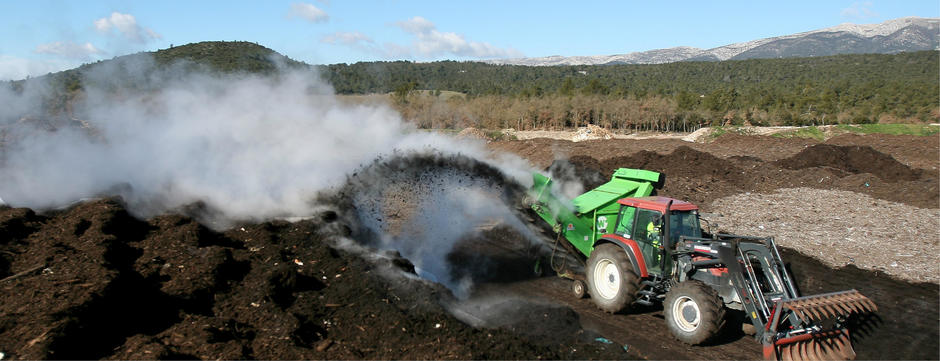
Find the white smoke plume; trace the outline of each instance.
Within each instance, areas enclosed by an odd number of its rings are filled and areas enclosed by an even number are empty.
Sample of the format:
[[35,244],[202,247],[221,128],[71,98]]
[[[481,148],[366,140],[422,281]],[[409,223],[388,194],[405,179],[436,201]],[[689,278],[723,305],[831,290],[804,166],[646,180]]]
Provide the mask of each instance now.
[[[84,99],[73,106],[72,123],[49,132],[38,128],[43,91],[40,83],[27,83],[23,93],[0,89],[0,102],[9,105],[0,110],[0,125],[6,134],[0,169],[0,196],[11,205],[44,209],[103,194],[117,186],[132,189],[124,195],[132,209],[146,216],[200,201],[224,213],[225,218],[261,220],[273,217],[308,215],[311,197],[317,192],[340,184],[356,168],[392,151],[420,151],[430,149],[449,152],[461,152],[487,158],[482,146],[414,129],[386,106],[342,104],[312,71],[296,71],[276,77],[245,75],[217,76],[196,71],[183,74],[153,73],[149,62],[140,61],[139,70],[130,72],[135,81],[162,83],[159,89],[135,93],[111,92],[112,77],[126,75],[101,68],[87,76]],[[526,168],[510,170],[525,179]]]
[[[171,212],[198,202],[215,212],[211,220],[216,228],[226,227],[233,221],[260,221],[274,218],[312,215],[319,205],[313,201],[319,193],[342,186],[353,173],[380,157],[423,153],[456,154],[491,165],[519,184],[531,183],[531,166],[519,157],[489,153],[482,144],[415,129],[387,106],[346,104],[311,70],[285,70],[274,76],[221,75],[191,70],[190,65],[157,69],[146,56],[116,65],[103,64],[85,73],[84,94],[56,118],[43,115],[42,105],[53,92],[40,81],[26,82],[21,92],[0,86],[0,132],[0,196],[8,205],[42,210],[64,206],[84,198],[112,195],[121,195],[132,213],[145,217]],[[474,232],[479,223],[498,219],[520,229],[525,228],[498,196],[490,195],[491,183],[458,183],[471,178],[452,175],[440,176],[430,181],[448,183],[441,188],[428,189],[416,202],[416,215],[401,226],[411,230],[381,237],[382,247],[398,249],[430,277],[455,287],[456,283],[442,275],[448,271],[444,256],[462,236]],[[388,225],[379,219],[376,224],[363,224],[376,232],[388,232]],[[381,188],[383,179],[369,182]]]

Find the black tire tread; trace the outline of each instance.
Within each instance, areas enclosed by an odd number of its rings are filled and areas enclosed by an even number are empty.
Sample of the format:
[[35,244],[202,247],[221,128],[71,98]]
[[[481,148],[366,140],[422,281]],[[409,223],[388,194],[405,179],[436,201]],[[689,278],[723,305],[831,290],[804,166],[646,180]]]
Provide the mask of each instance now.
[[[636,299],[640,286],[640,279],[637,275],[628,256],[623,249],[616,245],[607,243],[596,246],[592,252],[585,270],[587,277],[587,282],[588,291],[595,305],[600,309],[609,313],[616,313],[628,309]],[[613,300],[606,300],[597,296],[595,289],[593,280],[594,274],[593,270],[596,265],[597,261],[604,258],[611,259],[621,272],[621,291]]]
[[[717,292],[711,287],[700,281],[691,280],[682,282],[670,289],[666,294],[664,302],[664,310],[667,326],[676,338],[686,343],[694,345],[706,344],[715,340],[727,323],[726,310]],[[672,312],[672,305],[680,295],[690,296],[698,304],[701,315],[702,321],[698,329],[691,333],[684,332],[674,324]]]

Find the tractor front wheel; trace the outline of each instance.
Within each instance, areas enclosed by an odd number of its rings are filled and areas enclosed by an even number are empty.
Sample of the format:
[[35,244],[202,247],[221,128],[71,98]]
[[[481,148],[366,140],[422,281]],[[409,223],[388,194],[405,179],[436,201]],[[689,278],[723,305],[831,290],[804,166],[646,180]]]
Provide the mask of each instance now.
[[696,345],[711,341],[718,335],[725,321],[725,310],[716,290],[701,282],[692,280],[682,282],[670,289],[667,293],[663,304],[666,324],[675,337],[686,343]]
[[623,249],[614,244],[606,243],[594,248],[588,260],[586,272],[588,288],[592,299],[599,308],[607,312],[614,313],[622,311],[631,305],[635,299],[640,287],[640,281],[627,255]]

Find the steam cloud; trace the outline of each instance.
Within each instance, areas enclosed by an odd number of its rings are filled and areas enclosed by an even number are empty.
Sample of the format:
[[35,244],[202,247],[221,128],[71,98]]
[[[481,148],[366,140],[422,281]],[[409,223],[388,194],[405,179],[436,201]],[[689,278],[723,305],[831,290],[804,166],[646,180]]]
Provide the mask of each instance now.
[[[0,88],[0,102],[11,105],[0,111],[5,141],[0,168],[0,195],[11,205],[45,209],[112,192],[116,185],[133,190],[122,194],[135,211],[148,216],[199,201],[223,212],[225,218],[261,220],[276,217],[309,215],[309,201],[315,193],[341,184],[347,174],[383,154],[433,150],[469,154],[487,160],[486,152],[481,145],[415,130],[386,106],[342,104],[333,94],[332,89],[310,72],[293,72],[279,77],[239,76],[214,76],[199,72],[180,74],[153,71],[144,59],[132,75],[144,81],[165,82],[159,89],[138,94],[108,91],[118,70],[98,69],[86,79],[85,99],[74,106],[74,115],[66,122],[84,122],[88,127],[62,126],[51,132],[42,130],[41,102],[46,91],[41,83],[28,83],[22,93]],[[507,169],[524,180],[528,168]],[[517,159],[511,168],[525,165]]]
[[[189,67],[156,68],[146,56],[115,65],[101,64],[86,73],[83,98],[72,105],[69,114],[50,118],[41,109],[51,90],[38,80],[28,81],[20,92],[0,86],[0,130],[0,197],[12,206],[47,209],[64,206],[80,199],[105,195],[122,195],[131,212],[144,217],[170,212],[197,202],[216,212],[208,221],[217,228],[228,227],[232,222],[312,215],[319,205],[313,201],[321,192],[342,187],[348,179],[377,158],[421,154],[455,155],[499,169],[505,178],[524,186],[531,181],[531,167],[518,157],[489,153],[479,142],[459,141],[451,137],[416,130],[387,106],[345,104],[311,71],[283,71],[276,76],[221,75],[181,70]],[[521,230],[525,228],[500,197],[498,185],[447,171],[421,175],[425,181],[444,186],[417,193],[415,213],[391,235],[387,221],[361,207],[380,198],[362,200],[366,196],[386,196],[387,174],[368,181],[375,189],[359,194],[362,225],[377,235],[382,247],[394,248],[413,261],[424,275],[458,289],[460,280],[448,278],[444,256],[462,236],[473,232],[480,223],[499,219]],[[126,90],[128,80],[145,90]]]

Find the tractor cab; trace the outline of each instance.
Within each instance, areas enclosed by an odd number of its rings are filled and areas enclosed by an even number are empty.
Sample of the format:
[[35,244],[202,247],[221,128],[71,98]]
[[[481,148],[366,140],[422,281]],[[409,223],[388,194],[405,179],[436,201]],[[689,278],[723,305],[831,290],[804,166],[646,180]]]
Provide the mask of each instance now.
[[700,226],[697,206],[691,203],[666,197],[656,196],[652,197],[624,198],[618,201],[621,206],[618,217],[615,233],[619,236],[636,241],[642,253],[648,272],[652,274],[668,274],[671,262],[663,262],[669,255],[667,251],[673,249],[681,236],[701,238],[702,234]]

